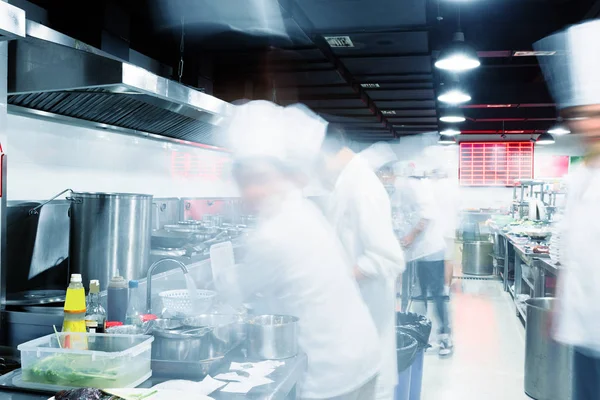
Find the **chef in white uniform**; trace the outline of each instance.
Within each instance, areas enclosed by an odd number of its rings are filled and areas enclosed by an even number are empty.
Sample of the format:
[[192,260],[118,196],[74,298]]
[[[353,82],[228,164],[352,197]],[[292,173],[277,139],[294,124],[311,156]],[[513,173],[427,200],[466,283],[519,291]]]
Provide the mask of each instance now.
[[[308,355],[308,369],[298,388],[299,397],[305,399],[325,399],[358,400],[374,398],[376,378],[380,367],[380,360],[377,331],[367,308],[361,298],[358,286],[348,268],[343,249],[331,227],[317,208],[302,196],[296,179],[300,168],[310,169],[310,163],[319,150],[327,124],[302,106],[283,108],[265,101],[254,101],[238,107],[227,132],[234,154],[233,175],[239,187],[243,201],[253,209],[257,216],[257,226],[245,247],[246,253],[240,265],[231,270],[218,273],[217,285],[221,294],[234,304],[247,300],[258,292],[262,295],[261,311],[276,314],[291,315],[299,318],[298,341],[300,350]],[[290,123],[305,127],[302,143],[287,137],[288,132],[296,132]]]
[[320,171],[324,185],[333,190],[327,210],[327,216],[341,241],[351,262],[352,270],[360,287],[363,298],[369,309],[379,333],[379,342],[382,365],[377,387],[377,399],[392,399],[397,381],[396,341],[395,328],[395,281],[405,268],[403,252],[393,232],[389,197],[383,185],[367,162],[347,147],[344,134],[338,127],[330,129],[323,145],[323,156]]
[[579,134],[588,151],[583,165],[569,175],[567,199],[561,238],[561,270],[558,282],[556,314],[554,320],[554,337],[559,341],[575,347],[573,400],[585,400],[600,399],[600,259],[596,251],[600,246],[600,50],[597,40],[600,36],[600,19],[572,27],[542,40],[534,45],[535,50],[556,51],[555,55],[548,57],[539,57],[546,80],[562,116],[574,134]]

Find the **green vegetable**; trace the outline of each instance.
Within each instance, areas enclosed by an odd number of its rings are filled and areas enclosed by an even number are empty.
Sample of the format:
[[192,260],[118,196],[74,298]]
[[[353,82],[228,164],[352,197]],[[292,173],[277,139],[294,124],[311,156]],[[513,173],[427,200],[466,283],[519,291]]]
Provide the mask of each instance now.
[[23,371],[24,380],[58,385],[73,386],[96,386],[90,383],[101,381],[100,385],[104,386],[119,378],[119,363],[109,359],[101,361],[95,360],[93,362],[91,356],[76,354],[58,354],[54,356],[47,357],[34,364],[31,368]]

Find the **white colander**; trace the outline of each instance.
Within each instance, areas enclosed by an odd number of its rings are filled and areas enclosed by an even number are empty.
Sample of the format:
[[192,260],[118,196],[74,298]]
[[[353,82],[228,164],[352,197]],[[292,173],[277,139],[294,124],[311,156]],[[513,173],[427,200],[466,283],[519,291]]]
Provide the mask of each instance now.
[[217,293],[215,291],[205,290],[197,290],[197,295],[196,299],[192,300],[187,289],[180,289],[160,292],[158,296],[162,299],[164,310],[170,314],[175,315],[193,316],[206,313],[211,307],[215,298]]

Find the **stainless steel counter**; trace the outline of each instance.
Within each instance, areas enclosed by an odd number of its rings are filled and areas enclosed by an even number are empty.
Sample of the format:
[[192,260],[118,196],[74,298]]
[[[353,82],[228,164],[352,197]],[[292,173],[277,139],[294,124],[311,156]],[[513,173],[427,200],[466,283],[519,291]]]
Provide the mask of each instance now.
[[[248,399],[263,400],[296,399],[296,394],[295,389],[298,382],[306,370],[307,362],[307,357],[303,354],[299,354],[298,356],[284,360],[285,365],[280,367],[269,376],[274,382],[268,385],[265,385],[254,388],[245,395],[226,393],[219,391],[213,393],[209,396],[217,400],[223,400],[244,398]],[[47,400],[51,395],[50,393],[30,392],[25,392],[21,389],[15,388],[12,384],[12,379],[20,371],[15,371],[0,377],[0,399],[5,400]],[[243,357],[240,351],[228,357],[227,362],[224,362],[222,367],[218,369],[214,375],[221,373],[228,372],[231,361],[238,362],[246,362],[251,361]],[[151,378],[138,387],[144,388],[148,388],[164,381],[166,379],[155,378]]]
[[548,273],[552,275],[556,276],[560,273],[559,272],[562,267],[558,265],[553,261],[548,258],[539,258],[537,263],[538,267],[543,269]]

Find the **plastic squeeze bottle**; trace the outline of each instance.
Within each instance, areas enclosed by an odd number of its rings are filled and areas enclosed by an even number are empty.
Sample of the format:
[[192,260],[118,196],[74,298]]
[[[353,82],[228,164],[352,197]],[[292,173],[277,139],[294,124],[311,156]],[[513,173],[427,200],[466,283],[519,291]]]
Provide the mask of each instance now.
[[[85,321],[86,309],[86,301],[85,290],[82,283],[82,278],[81,274],[72,274],[70,283],[67,289],[66,297],[64,307],[64,317],[62,331],[76,333],[86,333],[86,325]],[[62,347],[76,349],[87,349],[87,340],[85,335],[74,335],[64,335],[65,341]]]
[[122,276],[115,276],[110,280],[107,292],[107,320],[112,322],[116,321],[125,323],[128,303],[128,283]]
[[87,332],[91,333],[105,333],[106,316],[106,312],[100,303],[100,285],[98,280],[90,280],[90,287],[88,295],[86,318],[85,316]]

